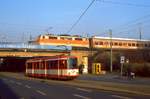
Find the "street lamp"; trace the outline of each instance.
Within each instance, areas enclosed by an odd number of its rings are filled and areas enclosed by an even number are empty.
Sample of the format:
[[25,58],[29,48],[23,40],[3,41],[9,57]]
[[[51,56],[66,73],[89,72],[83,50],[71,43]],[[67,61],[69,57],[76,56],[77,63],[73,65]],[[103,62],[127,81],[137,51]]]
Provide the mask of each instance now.
[[113,70],[112,63],[112,30],[110,28],[109,32],[110,38],[110,72],[114,71]]

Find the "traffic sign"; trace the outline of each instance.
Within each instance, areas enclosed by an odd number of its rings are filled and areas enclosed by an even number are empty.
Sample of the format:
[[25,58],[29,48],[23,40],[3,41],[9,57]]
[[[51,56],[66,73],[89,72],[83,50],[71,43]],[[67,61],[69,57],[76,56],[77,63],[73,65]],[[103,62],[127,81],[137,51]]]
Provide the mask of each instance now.
[[120,63],[125,63],[125,56],[121,56],[120,59]]

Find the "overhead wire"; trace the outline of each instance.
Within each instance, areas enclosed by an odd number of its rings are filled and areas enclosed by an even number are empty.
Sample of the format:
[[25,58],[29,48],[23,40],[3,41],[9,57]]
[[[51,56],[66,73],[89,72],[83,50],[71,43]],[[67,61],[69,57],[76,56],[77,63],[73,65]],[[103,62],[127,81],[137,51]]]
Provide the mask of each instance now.
[[67,32],[68,35],[79,22],[81,19],[85,14],[92,5],[96,0],[92,0],[90,4],[88,6],[79,17],[71,27],[70,29],[69,27],[69,30]]
[[125,2],[120,2],[107,0],[101,0],[102,3],[108,3],[118,5],[124,5],[128,6],[141,7],[150,7],[150,5],[140,4],[131,3]]

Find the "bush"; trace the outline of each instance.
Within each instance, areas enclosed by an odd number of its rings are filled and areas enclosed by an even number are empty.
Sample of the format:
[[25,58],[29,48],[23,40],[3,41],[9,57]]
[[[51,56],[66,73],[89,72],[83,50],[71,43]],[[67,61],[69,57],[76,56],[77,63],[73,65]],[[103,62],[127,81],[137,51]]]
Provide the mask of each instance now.
[[140,63],[132,63],[128,64],[124,64],[124,72],[127,72],[127,69],[130,69],[132,71],[130,72],[134,72],[136,76],[149,77],[150,77],[150,63],[142,63],[144,64]]

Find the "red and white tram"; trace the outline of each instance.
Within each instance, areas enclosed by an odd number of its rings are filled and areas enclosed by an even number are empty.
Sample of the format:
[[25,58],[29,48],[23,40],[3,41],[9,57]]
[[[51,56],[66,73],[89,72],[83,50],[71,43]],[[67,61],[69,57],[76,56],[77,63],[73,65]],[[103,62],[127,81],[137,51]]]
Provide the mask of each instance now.
[[51,57],[35,58],[27,60],[26,65],[26,75],[28,76],[35,77],[46,78],[63,79],[73,79],[77,77],[78,77],[79,73],[78,74],[77,62],[77,58],[73,56],[51,56]]

